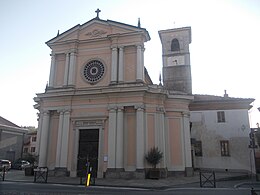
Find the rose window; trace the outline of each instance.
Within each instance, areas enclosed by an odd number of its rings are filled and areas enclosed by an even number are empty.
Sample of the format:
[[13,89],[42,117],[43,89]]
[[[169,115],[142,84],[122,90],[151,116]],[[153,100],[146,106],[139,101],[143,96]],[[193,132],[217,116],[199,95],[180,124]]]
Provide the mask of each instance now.
[[86,80],[91,83],[95,83],[99,81],[103,76],[105,72],[105,68],[103,64],[103,63],[98,60],[93,60],[89,62],[85,65],[83,72],[83,74]]

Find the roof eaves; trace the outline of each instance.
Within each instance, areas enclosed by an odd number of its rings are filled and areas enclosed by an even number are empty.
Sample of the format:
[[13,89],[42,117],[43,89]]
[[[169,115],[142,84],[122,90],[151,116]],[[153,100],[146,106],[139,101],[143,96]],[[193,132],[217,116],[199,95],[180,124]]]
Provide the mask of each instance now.
[[4,118],[0,116],[0,124],[5,125],[11,126],[15,127],[20,128],[19,126]]
[[81,26],[82,25],[78,24],[73,27],[60,34],[46,42],[45,42],[47,45],[52,42],[56,39],[63,37],[64,35],[70,31],[71,31],[75,30]]
[[145,28],[140,27],[128,24],[115,21],[111,20],[107,20],[107,22],[115,23],[115,24],[128,26],[128,27],[137,29],[138,30],[144,31],[147,35],[147,41],[151,40],[150,36],[148,32]]

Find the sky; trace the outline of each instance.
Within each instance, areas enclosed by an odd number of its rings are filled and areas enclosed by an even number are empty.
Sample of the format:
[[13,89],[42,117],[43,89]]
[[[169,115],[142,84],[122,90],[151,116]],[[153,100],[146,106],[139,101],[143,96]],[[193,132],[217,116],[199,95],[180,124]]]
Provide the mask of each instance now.
[[0,0],[0,57],[0,116],[1,116],[20,126],[37,126],[37,111],[32,107],[35,103],[33,99],[37,93],[43,93],[49,77],[51,55],[51,49],[44,43],[56,36],[58,31],[61,33],[78,24],[83,24],[97,16],[95,11],[98,7],[101,11],[99,17],[104,20],[112,20],[136,26],[140,17],[141,27],[146,28],[150,35],[151,40],[145,44],[145,65],[151,78],[155,84],[159,84],[159,77],[162,67],[162,47],[157,31],[188,26],[192,27],[192,42],[190,46],[190,52],[192,76],[192,89],[194,94],[205,94],[223,96],[225,89],[230,97],[249,98],[254,98],[253,108],[249,111],[251,127],[255,127],[257,122],[260,122],[260,113],[257,109],[260,105],[260,30],[260,0],[254,0],[152,0],[75,0],[71,1],[67,0]]

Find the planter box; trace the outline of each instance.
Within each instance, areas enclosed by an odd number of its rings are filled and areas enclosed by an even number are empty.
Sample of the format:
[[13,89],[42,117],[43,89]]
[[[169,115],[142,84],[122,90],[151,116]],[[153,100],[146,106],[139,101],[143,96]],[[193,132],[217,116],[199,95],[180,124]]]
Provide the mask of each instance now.
[[158,179],[162,176],[161,175],[160,169],[149,169],[148,172],[148,178],[151,179]]

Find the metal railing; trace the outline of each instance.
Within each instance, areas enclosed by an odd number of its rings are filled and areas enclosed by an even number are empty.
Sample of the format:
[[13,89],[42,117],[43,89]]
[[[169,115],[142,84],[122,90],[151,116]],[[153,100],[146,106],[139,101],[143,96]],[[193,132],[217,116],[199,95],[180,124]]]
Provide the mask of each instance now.
[[215,172],[213,171],[200,171],[200,187],[216,188],[216,181]]
[[46,167],[38,167],[34,169],[34,180],[35,184],[37,182],[43,182],[47,183],[48,175],[48,168]]

